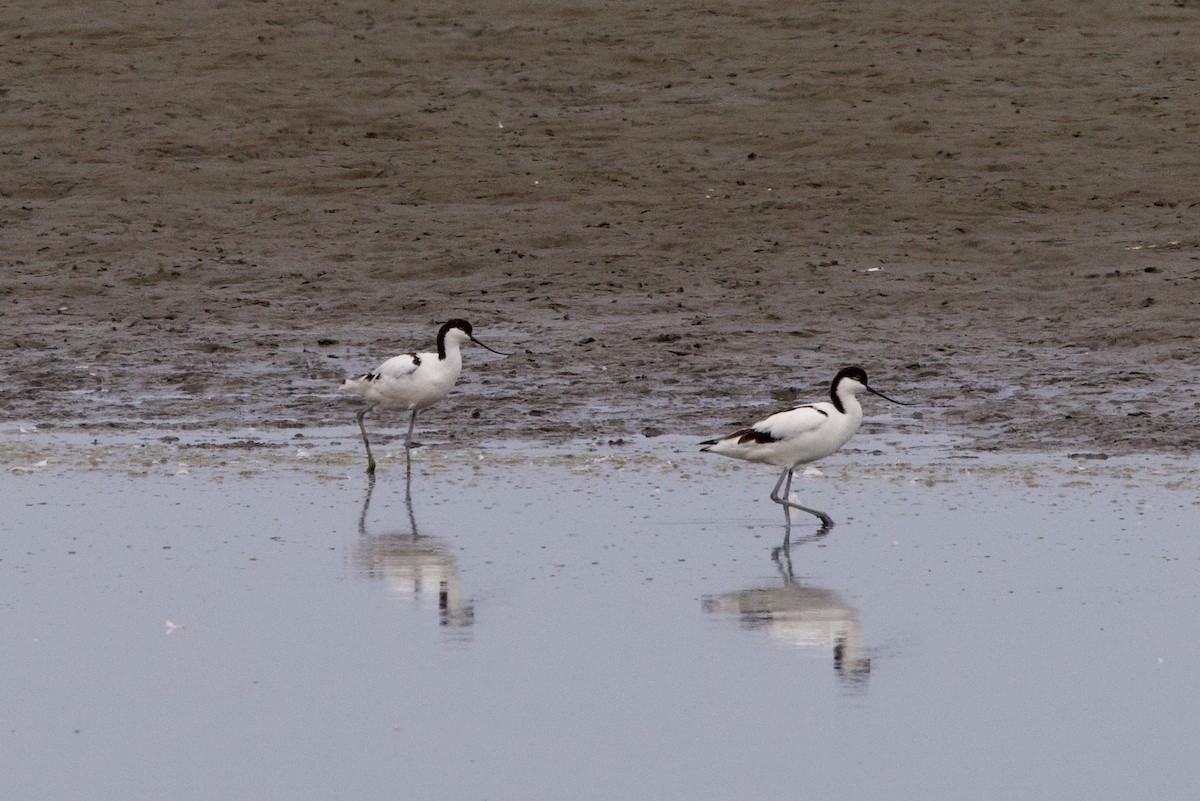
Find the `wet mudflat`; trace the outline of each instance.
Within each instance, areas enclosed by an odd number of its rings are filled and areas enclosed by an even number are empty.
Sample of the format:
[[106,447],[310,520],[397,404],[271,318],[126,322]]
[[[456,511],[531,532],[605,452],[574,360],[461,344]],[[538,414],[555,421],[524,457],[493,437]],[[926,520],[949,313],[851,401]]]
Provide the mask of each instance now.
[[462,385],[438,414],[447,421],[482,410],[471,437],[564,441],[661,431],[682,436],[760,418],[769,406],[821,396],[839,367],[861,363],[882,389],[921,403],[927,429],[962,430],[984,449],[1183,453],[1200,447],[1196,321],[1200,311],[1199,169],[1200,83],[1193,40],[1197,3],[1084,4],[1071,0],[873,2],[481,3],[449,0],[424,8],[377,0],[338,5],[312,0],[221,5],[201,0],[160,3],[54,1],[0,6],[7,72],[1,92],[0,318],[5,334],[0,409],[6,420],[173,431],[257,423],[299,430],[342,423],[336,385],[399,352],[429,348],[442,321],[462,316],[509,359],[472,351]]
[[733,798],[793,793],[841,799],[1183,797],[1200,777],[1194,757],[1197,591],[1196,467],[1161,456],[1095,460],[1045,454],[965,457],[940,449],[890,446],[886,455],[850,448],[799,483],[801,498],[829,512],[839,524],[819,540],[808,520],[798,520],[786,552],[779,510],[766,499],[772,471],[699,456],[691,440],[662,437],[632,447],[579,443],[551,451],[509,446],[421,449],[414,464],[411,504],[406,503],[403,458],[388,448],[370,496],[351,428],[294,434],[249,432],[216,442],[5,432],[0,497],[6,510],[0,568],[0,612],[7,641],[0,664],[10,690],[0,760],[9,798],[403,797],[416,799]]

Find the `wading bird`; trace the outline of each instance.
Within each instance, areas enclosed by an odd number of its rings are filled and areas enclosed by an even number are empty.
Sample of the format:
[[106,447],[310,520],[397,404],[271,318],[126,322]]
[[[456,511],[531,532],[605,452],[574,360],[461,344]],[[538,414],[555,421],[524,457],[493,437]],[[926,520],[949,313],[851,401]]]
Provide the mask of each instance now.
[[413,352],[392,357],[375,369],[356,377],[346,379],[341,388],[364,397],[368,403],[356,414],[368,458],[367,473],[373,475],[376,467],[364,423],[364,416],[375,408],[402,409],[412,413],[405,441],[406,457],[410,457],[413,431],[418,412],[431,406],[446,396],[456,383],[462,368],[461,346],[469,341],[500,355],[510,355],[490,348],[474,337],[470,322],[462,319],[451,319],[442,325],[437,334],[437,353]]
[[783,468],[770,496],[772,500],[784,506],[785,516],[790,526],[790,508],[805,511],[819,518],[826,529],[833,525],[833,520],[823,512],[797,504],[789,498],[794,468],[833,454],[849,441],[861,425],[863,412],[856,395],[867,391],[899,405],[910,405],[890,398],[869,386],[866,372],[860,367],[853,366],[840,369],[830,387],[830,400],[804,405],[772,415],[727,436],[702,442],[702,451]]

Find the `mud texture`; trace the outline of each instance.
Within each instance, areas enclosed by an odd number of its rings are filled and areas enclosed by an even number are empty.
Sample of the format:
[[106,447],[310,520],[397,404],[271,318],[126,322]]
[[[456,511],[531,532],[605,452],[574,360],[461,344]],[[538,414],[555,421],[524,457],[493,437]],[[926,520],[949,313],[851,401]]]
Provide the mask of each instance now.
[[518,353],[506,359],[474,349],[457,393],[421,421],[444,438],[627,438],[666,432],[707,437],[794,399],[818,397],[839,366],[862,363],[883,392],[920,404],[912,411],[887,410],[892,429],[962,433],[971,448],[1119,452],[1191,449],[1200,439],[1196,335],[1200,313],[1200,5],[1186,2],[1080,3],[1069,0],[974,2],[437,2],[49,2],[0,8],[0,232],[0,410],[7,419],[46,426],[224,430],[249,425],[301,428],[351,423],[355,400],[335,391],[340,379],[397,352],[430,347],[439,321],[466,316],[486,343]]

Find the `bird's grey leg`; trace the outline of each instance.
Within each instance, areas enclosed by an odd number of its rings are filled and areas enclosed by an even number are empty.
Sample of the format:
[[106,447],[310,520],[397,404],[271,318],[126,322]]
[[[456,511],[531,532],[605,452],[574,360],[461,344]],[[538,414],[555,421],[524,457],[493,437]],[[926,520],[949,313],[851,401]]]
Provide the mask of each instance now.
[[833,527],[834,521],[828,515],[821,511],[810,508],[788,501],[787,506],[806,512],[815,516],[821,520],[823,530],[827,530]]
[[373,476],[376,468],[376,464],[372,454],[364,422],[364,418],[367,413],[375,407],[373,405],[369,405],[360,409],[356,416],[368,457],[368,464],[367,471],[368,475]]
[[793,470],[789,469],[786,480],[782,497],[784,501],[785,516],[788,525],[785,537],[790,550],[790,527],[791,523],[790,512],[791,505],[789,499],[790,499],[792,482],[794,474]]
[[[412,507],[411,484],[411,464],[410,451],[406,450],[406,488],[405,499],[408,507],[410,518],[413,518]],[[413,525],[415,535],[415,521]]]
[[792,473],[792,468],[785,468],[778,480],[770,495],[772,500],[783,505],[785,516],[786,536],[790,537],[790,529],[791,523],[789,506],[779,495],[779,491],[786,481],[785,498],[790,489]]
[[792,473],[792,468],[785,468],[780,475],[779,478],[770,495],[771,500],[784,505],[784,500],[780,498],[779,491],[784,484],[785,480],[787,481],[790,489],[790,480]]
[[415,425],[415,421],[417,416],[417,412],[415,409],[412,413],[410,421],[410,425],[407,432],[405,443],[406,450],[411,450],[413,446],[412,437]]
[[[781,475],[770,496],[772,500],[784,506],[785,512],[790,507],[812,514],[821,520],[824,528],[828,529],[834,525],[834,521],[823,512],[800,505],[790,500],[790,490],[793,470],[787,467]],[[782,498],[779,493],[780,489],[787,481]],[[786,516],[790,525],[790,515]]]
[[411,452],[414,445],[412,439],[417,413],[415,409],[411,416],[409,425],[405,440],[406,472],[407,480],[410,485],[411,479]]

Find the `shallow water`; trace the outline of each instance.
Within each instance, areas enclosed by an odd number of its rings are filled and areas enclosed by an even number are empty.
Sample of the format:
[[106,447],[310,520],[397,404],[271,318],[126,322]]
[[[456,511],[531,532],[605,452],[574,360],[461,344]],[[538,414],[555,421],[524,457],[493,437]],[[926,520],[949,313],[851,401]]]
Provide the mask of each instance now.
[[1094,461],[1049,455],[957,458],[952,451],[901,449],[902,459],[860,451],[841,454],[798,484],[801,497],[839,521],[824,538],[807,519],[797,520],[784,553],[782,515],[767,499],[772,471],[699,456],[690,441],[662,437],[631,448],[588,445],[549,453],[510,447],[419,450],[407,505],[402,457],[385,459],[369,500],[352,430],[273,441],[257,432],[214,443],[5,434],[0,611],[8,641],[0,661],[10,691],[0,769],[10,798],[350,797],[387,794],[417,799],[726,798],[799,794],[846,799],[1184,797],[1196,785],[1194,664],[1199,660],[1195,468],[1159,458]]

